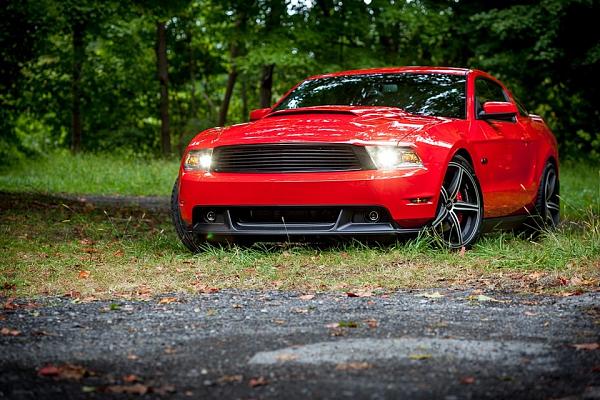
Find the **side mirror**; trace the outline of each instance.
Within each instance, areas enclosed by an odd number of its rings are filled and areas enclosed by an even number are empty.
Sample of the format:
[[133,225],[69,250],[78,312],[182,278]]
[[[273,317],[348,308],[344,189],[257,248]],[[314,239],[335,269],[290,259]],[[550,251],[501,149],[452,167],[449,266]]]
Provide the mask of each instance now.
[[516,117],[517,113],[517,109],[516,105],[510,102],[485,102],[483,105],[483,110],[479,112],[478,119],[487,120],[503,120],[512,121]]
[[271,112],[271,108],[263,108],[261,109],[256,109],[251,111],[250,114],[250,121],[255,121],[260,119],[264,117],[270,113]]

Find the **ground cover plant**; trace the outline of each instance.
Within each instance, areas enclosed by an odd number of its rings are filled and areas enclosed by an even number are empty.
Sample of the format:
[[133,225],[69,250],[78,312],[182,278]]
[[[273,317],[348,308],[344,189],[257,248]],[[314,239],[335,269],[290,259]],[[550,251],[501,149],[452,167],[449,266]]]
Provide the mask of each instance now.
[[[273,289],[305,291],[342,291],[364,293],[384,292],[389,290],[451,286],[472,286],[484,289],[505,289],[568,294],[597,289],[600,281],[600,170],[595,165],[565,163],[562,170],[563,213],[565,220],[557,231],[545,233],[536,242],[507,233],[493,233],[482,238],[473,249],[465,252],[451,252],[434,248],[426,235],[393,244],[376,245],[354,242],[332,245],[311,245],[292,243],[255,245],[250,247],[208,246],[199,255],[191,255],[177,240],[166,211],[150,211],[138,208],[109,207],[58,199],[52,195],[16,192],[19,186],[16,182],[48,180],[46,192],[73,193],[77,169],[57,168],[50,173],[34,163],[34,167],[4,171],[0,177],[0,274],[0,288],[8,295],[67,294],[83,298],[124,296],[143,297],[166,292],[204,292],[226,288]],[[115,163],[100,155],[72,156],[62,154],[63,161],[49,160],[54,164],[68,163],[74,158],[77,166],[89,172],[87,190],[101,194],[166,195],[177,170],[177,162],[157,161],[156,174],[116,174],[106,181],[93,175],[139,168],[136,161]],[[31,188],[44,191],[43,184]],[[137,178],[137,185],[126,186]]]

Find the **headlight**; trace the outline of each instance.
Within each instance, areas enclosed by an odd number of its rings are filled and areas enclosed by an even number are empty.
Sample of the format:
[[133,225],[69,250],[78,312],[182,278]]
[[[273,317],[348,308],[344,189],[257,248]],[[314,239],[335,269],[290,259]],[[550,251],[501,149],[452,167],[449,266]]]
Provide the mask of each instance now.
[[422,166],[422,163],[419,157],[414,151],[413,149],[407,147],[385,146],[365,146],[366,149],[375,165],[379,169],[387,170],[394,169],[416,167]]
[[188,171],[196,170],[197,171],[206,171],[210,170],[211,165],[212,161],[212,149],[203,149],[201,150],[192,150],[187,153],[184,164],[184,169]]

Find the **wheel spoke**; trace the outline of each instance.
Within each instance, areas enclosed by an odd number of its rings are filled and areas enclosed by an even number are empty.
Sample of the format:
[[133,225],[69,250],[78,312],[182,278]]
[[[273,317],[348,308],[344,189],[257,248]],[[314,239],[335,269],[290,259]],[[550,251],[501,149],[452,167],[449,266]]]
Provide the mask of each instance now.
[[448,214],[448,212],[447,210],[443,205],[438,214],[434,220],[431,225],[434,229],[435,228],[439,225],[447,218]]
[[478,204],[467,203],[462,201],[456,201],[454,204],[453,208],[455,211],[468,212],[479,212],[480,208]]
[[545,197],[547,201],[551,198],[555,191],[556,181],[556,175],[552,173],[548,175],[545,190]]
[[448,188],[448,191],[449,199],[454,200],[458,194],[462,181],[462,179],[463,171],[461,167],[457,167],[455,175],[454,175],[450,184]]
[[546,203],[548,210],[555,211],[559,211],[560,208],[558,204],[554,202],[550,201],[549,201]]
[[449,220],[451,221],[451,225],[449,237],[449,241],[452,245],[451,236],[452,238],[452,227],[457,233],[458,243],[457,243],[459,247],[463,245],[462,230],[457,216],[453,211],[449,211]]
[[441,189],[441,197],[440,202],[444,205],[447,203],[448,199],[448,193],[445,187],[442,186]]

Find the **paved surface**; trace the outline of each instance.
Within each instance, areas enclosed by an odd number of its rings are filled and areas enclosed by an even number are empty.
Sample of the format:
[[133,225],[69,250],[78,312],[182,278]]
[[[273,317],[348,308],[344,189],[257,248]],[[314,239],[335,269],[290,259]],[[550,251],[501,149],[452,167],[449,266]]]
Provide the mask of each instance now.
[[[77,304],[66,298],[23,299],[5,308],[0,317],[0,327],[5,328],[0,338],[0,398],[30,399],[107,398],[282,398],[293,399],[326,398],[489,399],[600,399],[600,350],[578,349],[572,345],[600,342],[600,295],[594,293],[562,298],[521,296],[485,293],[496,301],[470,296],[469,292],[442,290],[443,298],[429,298],[406,292],[382,296],[352,298],[342,294],[317,294],[312,300],[297,294],[230,291],[178,298],[176,303],[159,304],[159,298],[146,301],[120,301]],[[21,334],[10,336],[15,329]]]

